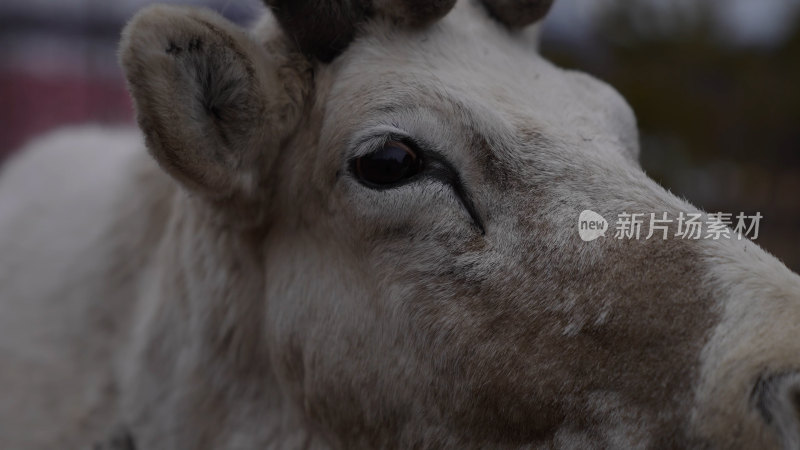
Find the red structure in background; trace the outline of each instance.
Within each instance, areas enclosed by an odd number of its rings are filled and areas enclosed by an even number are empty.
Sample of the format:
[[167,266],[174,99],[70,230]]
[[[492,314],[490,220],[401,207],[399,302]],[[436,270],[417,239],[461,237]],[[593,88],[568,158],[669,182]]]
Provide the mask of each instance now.
[[10,153],[16,150],[28,140],[49,130],[69,125],[92,123],[110,124],[133,123],[133,109],[123,79],[69,76],[63,75],[42,77],[22,72],[0,72],[0,101],[3,106],[0,110],[0,161],[4,160]]

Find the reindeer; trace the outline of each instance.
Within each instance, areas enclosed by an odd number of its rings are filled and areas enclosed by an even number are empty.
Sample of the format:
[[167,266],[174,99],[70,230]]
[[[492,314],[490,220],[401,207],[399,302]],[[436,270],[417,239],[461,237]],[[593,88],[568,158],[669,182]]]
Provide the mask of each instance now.
[[139,130],[85,128],[43,137],[3,169],[0,189],[0,448],[232,449],[357,448],[800,448],[800,278],[747,239],[579,239],[575,219],[587,208],[607,218],[622,211],[700,212],[647,178],[638,163],[637,131],[633,112],[613,89],[587,75],[559,69],[536,54],[536,26],[550,5],[545,0],[355,0],[338,2],[267,0],[270,11],[248,32],[206,9],[153,5],[137,15],[123,31],[120,58],[136,108]]

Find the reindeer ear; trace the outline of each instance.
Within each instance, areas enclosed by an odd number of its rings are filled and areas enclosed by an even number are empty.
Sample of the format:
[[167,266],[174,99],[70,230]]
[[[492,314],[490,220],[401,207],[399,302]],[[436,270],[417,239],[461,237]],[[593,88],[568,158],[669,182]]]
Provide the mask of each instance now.
[[125,28],[121,44],[120,58],[136,108],[138,123],[145,136],[149,151],[164,169],[187,188],[218,200],[239,196],[255,196],[263,187],[264,175],[270,170],[282,142],[293,130],[299,120],[307,87],[301,80],[304,73],[288,71],[290,58],[277,52],[267,52],[238,27],[209,10],[169,6],[152,6],[140,12]]

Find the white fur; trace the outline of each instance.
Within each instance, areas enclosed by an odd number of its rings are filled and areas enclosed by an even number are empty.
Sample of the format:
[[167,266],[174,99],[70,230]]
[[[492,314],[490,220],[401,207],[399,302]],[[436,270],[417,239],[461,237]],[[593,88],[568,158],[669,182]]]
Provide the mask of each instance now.
[[[146,143],[136,131],[89,128],[62,132],[34,142],[0,172],[0,384],[8,388],[0,403],[0,448],[82,448],[128,435],[139,448],[512,448],[793,447],[798,442],[790,397],[800,365],[800,279],[750,242],[579,242],[573,219],[589,207],[608,217],[619,212],[693,212],[695,208],[660,188],[639,169],[635,120],[629,107],[611,88],[585,75],[560,70],[533,52],[527,38],[492,21],[477,3],[462,1],[442,20],[424,28],[403,29],[380,17],[365,24],[359,38],[331,65],[311,64],[296,53],[268,15],[247,35],[211,12],[168,7],[144,11],[126,31],[122,55]],[[382,191],[365,186],[350,169],[350,160],[374,150],[390,131],[422,141],[455,168],[485,229],[478,228],[456,189],[434,176]],[[759,379],[782,375],[759,406],[750,395]]]

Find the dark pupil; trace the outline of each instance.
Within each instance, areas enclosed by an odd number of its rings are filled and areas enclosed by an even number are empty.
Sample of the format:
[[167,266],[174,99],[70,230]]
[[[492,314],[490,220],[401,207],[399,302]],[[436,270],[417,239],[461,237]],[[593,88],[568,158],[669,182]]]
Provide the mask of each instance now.
[[408,150],[399,144],[387,144],[386,146],[372,153],[359,158],[356,162],[357,171],[359,176],[366,181],[375,184],[389,184],[396,183],[414,174],[414,170],[416,165],[416,157]]

